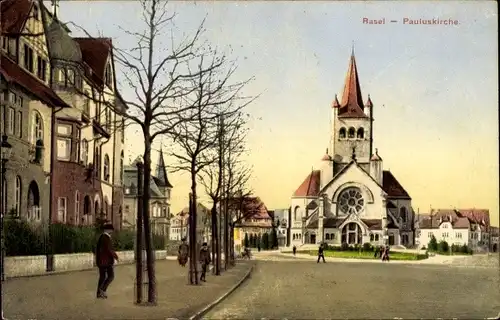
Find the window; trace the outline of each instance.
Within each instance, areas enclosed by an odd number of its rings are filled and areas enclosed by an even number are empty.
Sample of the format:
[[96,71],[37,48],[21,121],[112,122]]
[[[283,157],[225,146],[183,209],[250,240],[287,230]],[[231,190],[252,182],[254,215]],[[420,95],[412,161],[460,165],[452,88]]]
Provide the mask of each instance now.
[[21,187],[22,189],[21,177],[19,176],[16,177],[15,194],[15,206],[16,216],[18,216],[20,215],[21,203],[21,196],[22,192]]
[[121,154],[120,165],[119,169],[120,175],[120,184],[123,183],[123,173],[124,157],[124,153],[122,150]]
[[15,111],[13,108],[9,108],[8,111],[8,116],[7,133],[10,134],[14,134],[15,124]]
[[400,210],[400,218],[401,218],[403,223],[406,223],[408,219],[407,212],[407,211],[406,207],[401,207]]
[[88,116],[90,116],[90,94],[88,90],[85,90],[84,95],[85,102],[84,105],[83,113]]
[[443,238],[448,238],[449,235],[448,232],[444,232],[443,234]]
[[17,137],[22,138],[22,111],[18,111],[17,113],[17,117],[16,124],[17,122],[16,131],[16,136],[19,136]]
[[104,165],[103,169],[104,173],[104,179],[105,181],[109,181],[110,175],[110,163],[109,156],[106,154],[104,158]]
[[34,64],[33,57],[33,49],[29,47],[29,46],[25,44],[24,47],[24,66],[29,72],[33,72],[34,70],[34,69],[33,62]]
[[57,205],[58,221],[61,222],[65,223],[66,222],[67,208],[67,198],[63,197],[60,197],[59,196]]
[[96,146],[94,152],[94,161],[95,175],[98,179],[100,176],[100,163],[101,163],[100,159],[100,155],[99,148],[100,147]]
[[71,146],[72,136],[71,138],[72,130],[72,125],[65,125],[59,124],[57,127],[57,157],[59,160],[68,161],[71,159]]
[[43,59],[40,57],[38,57],[37,60],[37,75],[41,80],[46,81],[46,76],[47,62]]
[[339,138],[341,139],[345,139],[346,137],[346,130],[345,128],[341,128],[339,132]]
[[32,127],[33,125],[32,134],[32,143],[34,144],[39,140],[43,141],[43,121],[41,116],[37,111],[33,111],[33,122]]
[[80,218],[79,220],[80,214],[80,195],[78,191],[76,191],[75,194],[75,223],[78,224],[79,224]]
[[16,105],[20,107],[24,106],[23,105],[23,98],[20,96],[17,97]]
[[359,214],[364,208],[364,199],[361,193],[360,189],[353,187],[343,190],[339,196],[339,208],[342,214]]
[[364,137],[364,130],[363,128],[359,128],[357,131],[357,139],[363,139]]
[[462,238],[462,234],[458,232],[456,233],[455,234],[455,238],[461,239]]
[[432,232],[428,232],[428,237],[431,238],[433,237],[433,233]]
[[352,139],[353,138],[355,137],[355,132],[356,132],[354,128],[352,126],[350,129],[349,127],[348,134],[348,138]]
[[379,241],[379,234],[375,234],[375,241]]
[[6,51],[8,50],[8,38],[3,36],[2,38],[1,36],[2,40],[2,49]]
[[88,163],[88,141],[85,139],[82,140],[81,149],[81,159],[80,159],[83,163],[85,165],[89,164]]
[[105,80],[106,84],[110,89],[112,86],[112,74],[111,65],[108,63],[106,67],[105,74]]
[[67,69],[67,86],[76,84],[75,83],[75,74],[74,70],[70,69]]

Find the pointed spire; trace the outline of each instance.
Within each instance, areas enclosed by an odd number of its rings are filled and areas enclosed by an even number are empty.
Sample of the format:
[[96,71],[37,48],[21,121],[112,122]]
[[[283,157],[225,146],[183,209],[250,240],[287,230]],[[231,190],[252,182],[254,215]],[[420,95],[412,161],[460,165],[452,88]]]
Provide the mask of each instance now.
[[155,175],[158,180],[158,186],[163,187],[171,188],[172,186],[169,181],[168,179],[166,167],[163,154],[162,147],[160,147],[159,155],[159,159],[156,170],[156,174]]
[[370,160],[371,161],[382,161],[381,157],[378,154],[378,150],[376,147],[375,151],[375,155],[374,153]]
[[373,105],[372,101],[370,97],[370,95],[368,95],[368,99],[365,105],[365,106],[369,108],[373,107]]
[[344,90],[342,95],[342,99],[340,104],[341,108],[339,114],[339,115],[346,114],[346,116],[364,116],[363,109],[364,111],[364,106],[361,91],[357,69],[354,53],[354,47],[351,54],[351,55],[348,69],[345,80]]

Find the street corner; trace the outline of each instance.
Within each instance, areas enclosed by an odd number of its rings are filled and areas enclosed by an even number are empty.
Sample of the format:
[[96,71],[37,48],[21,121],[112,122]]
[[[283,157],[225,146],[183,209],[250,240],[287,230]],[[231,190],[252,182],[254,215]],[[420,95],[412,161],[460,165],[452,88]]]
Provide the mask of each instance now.
[[255,261],[241,261],[232,269],[230,269],[222,274],[221,275],[221,282],[223,282],[225,273],[233,272],[234,277],[237,281],[233,284],[229,284],[227,290],[220,295],[219,295],[217,299],[210,303],[190,317],[189,316],[189,320],[196,320],[200,319],[209,312],[209,311],[220,303],[230,295],[244,283],[248,279],[249,279],[255,267],[256,263]]

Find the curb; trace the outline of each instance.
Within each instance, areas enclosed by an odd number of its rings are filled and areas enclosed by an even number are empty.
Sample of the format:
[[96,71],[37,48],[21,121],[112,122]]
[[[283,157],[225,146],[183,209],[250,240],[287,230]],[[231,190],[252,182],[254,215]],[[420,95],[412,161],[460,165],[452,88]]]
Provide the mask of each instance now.
[[246,273],[243,277],[243,278],[239,280],[236,284],[225,293],[219,297],[219,298],[202,309],[192,316],[187,319],[191,320],[196,320],[201,319],[201,317],[207,313],[213,308],[220,303],[232,293],[248,279],[250,275],[253,270],[255,263],[252,263],[249,270]]

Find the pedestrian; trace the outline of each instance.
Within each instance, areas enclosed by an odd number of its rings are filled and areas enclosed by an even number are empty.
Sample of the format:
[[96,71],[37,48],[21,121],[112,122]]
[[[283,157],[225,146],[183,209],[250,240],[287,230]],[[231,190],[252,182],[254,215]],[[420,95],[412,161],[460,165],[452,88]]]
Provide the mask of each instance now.
[[383,261],[385,261],[389,262],[390,258],[389,257],[389,253],[390,249],[388,245],[385,248],[384,252],[384,256]]
[[295,257],[297,249],[295,245],[293,247],[293,254]]
[[186,238],[182,238],[182,242],[179,246],[178,251],[178,260],[179,264],[184,268],[188,260],[189,247],[186,241]]
[[199,257],[201,265],[202,270],[200,278],[200,281],[202,281],[206,282],[206,275],[207,267],[210,263],[211,262],[210,253],[206,242],[205,241],[202,245],[200,252],[200,257]]
[[323,244],[320,244],[318,251],[318,256],[317,263],[321,262],[320,261],[321,258],[325,264],[326,263],[324,255],[324,251]]
[[99,275],[97,291],[97,298],[107,298],[107,294],[106,292],[108,287],[114,278],[114,271],[113,267],[114,263],[114,259],[118,261],[118,257],[116,253],[113,248],[113,245],[111,235],[114,229],[112,224],[105,224],[103,227],[103,232],[100,236],[97,242],[96,249],[96,264],[99,270]]
[[379,246],[379,258],[383,258],[384,250],[385,252],[384,246]]

